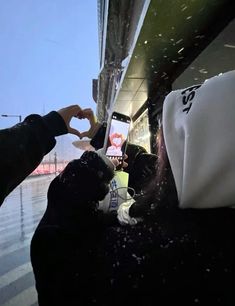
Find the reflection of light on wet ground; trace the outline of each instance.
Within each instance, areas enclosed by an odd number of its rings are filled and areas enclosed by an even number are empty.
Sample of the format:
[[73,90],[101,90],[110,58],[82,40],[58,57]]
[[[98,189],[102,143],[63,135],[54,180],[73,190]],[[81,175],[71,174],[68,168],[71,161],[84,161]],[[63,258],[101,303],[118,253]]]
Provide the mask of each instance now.
[[25,179],[23,183],[12,192],[7,198],[0,209],[0,306],[37,306],[37,296],[34,283],[34,278],[30,261],[30,242],[34,231],[46,208],[46,196],[48,187],[50,182],[55,177],[52,175]]

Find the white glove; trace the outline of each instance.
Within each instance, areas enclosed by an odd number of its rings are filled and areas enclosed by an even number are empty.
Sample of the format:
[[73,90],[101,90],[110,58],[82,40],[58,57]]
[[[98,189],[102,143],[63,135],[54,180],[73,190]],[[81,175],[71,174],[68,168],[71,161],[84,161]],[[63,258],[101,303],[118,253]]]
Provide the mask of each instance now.
[[118,220],[121,225],[128,225],[126,224],[132,225],[136,225],[138,221],[136,218],[133,218],[129,216],[129,209],[131,206],[135,201],[134,199],[130,199],[130,200],[125,202],[120,205],[117,211],[117,216]]

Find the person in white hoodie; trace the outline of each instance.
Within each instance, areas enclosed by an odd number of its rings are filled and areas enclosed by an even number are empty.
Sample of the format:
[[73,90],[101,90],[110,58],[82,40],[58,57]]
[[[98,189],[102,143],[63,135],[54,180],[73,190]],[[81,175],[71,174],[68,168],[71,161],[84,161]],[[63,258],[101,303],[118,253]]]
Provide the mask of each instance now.
[[162,199],[169,196],[173,198],[178,207],[182,209],[190,208],[199,209],[205,209],[223,207],[235,207],[235,139],[234,135],[235,127],[235,101],[234,97],[235,83],[235,71],[230,71],[208,79],[202,84],[194,85],[184,89],[174,90],[167,95],[163,103],[162,124],[160,128],[157,142],[158,144],[158,161],[156,181],[152,183],[147,194],[143,200],[133,204],[128,209],[130,216],[135,217],[148,212],[148,209],[163,203]]
[[177,189],[179,204],[180,208],[211,208],[225,206],[233,206],[235,203],[235,139],[234,135],[235,127],[235,101],[234,97],[235,79],[235,71],[231,71],[208,79],[203,84],[194,86],[181,90],[172,91],[166,98],[163,107],[163,131],[167,153]]

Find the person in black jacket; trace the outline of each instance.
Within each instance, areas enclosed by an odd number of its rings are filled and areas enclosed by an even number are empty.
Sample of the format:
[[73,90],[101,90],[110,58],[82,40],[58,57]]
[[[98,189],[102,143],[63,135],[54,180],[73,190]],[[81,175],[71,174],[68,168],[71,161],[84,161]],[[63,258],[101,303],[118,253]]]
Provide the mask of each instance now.
[[48,205],[45,213],[33,236],[31,244],[31,260],[35,277],[39,306],[54,305],[100,305],[104,306],[126,304],[136,306],[170,305],[180,302],[183,306],[194,305],[215,305],[232,306],[234,302],[234,254],[235,212],[228,208],[197,210],[190,209],[184,210],[178,208],[176,198],[172,195],[162,199],[161,205],[154,206],[151,212],[146,207],[144,212],[137,206],[136,214],[144,216],[144,220],[133,226],[121,226],[118,222],[115,214],[105,214],[98,209],[98,201],[104,197],[108,190],[108,184],[113,175],[113,171],[96,152],[85,152],[79,160],[73,160],[51,184],[48,191]]
[[234,90],[235,71],[207,81],[203,84],[172,92],[167,96],[163,106],[163,121],[158,140],[158,154],[155,179],[144,185],[143,193],[129,208],[129,215],[133,218],[141,217],[142,221],[133,225],[120,226],[115,214],[105,214],[98,210],[98,201],[104,197],[113,172],[96,152],[85,152],[80,160],[74,161],[65,168],[64,172],[53,181],[48,191],[48,206],[43,218],[34,234],[31,245],[31,259],[35,276],[40,306],[51,305],[90,305],[115,306],[123,304],[139,306],[169,305],[178,304],[183,306],[198,305],[232,306],[235,302],[234,280],[235,254],[234,240],[235,236],[234,185],[235,165],[234,160],[235,146],[233,134],[234,128],[234,101],[228,93]]
[[2,204],[6,196],[30,174],[40,163],[45,155],[55,146],[56,142],[55,137],[61,135],[68,133],[72,133],[80,137],[80,132],[70,126],[70,122],[73,116],[78,117],[81,109],[78,105],[72,105],[57,111],[59,112],[53,111],[43,117],[35,114],[27,116],[24,121],[10,128],[0,130],[0,148],[1,156],[0,163],[1,167],[0,184],[0,205]]

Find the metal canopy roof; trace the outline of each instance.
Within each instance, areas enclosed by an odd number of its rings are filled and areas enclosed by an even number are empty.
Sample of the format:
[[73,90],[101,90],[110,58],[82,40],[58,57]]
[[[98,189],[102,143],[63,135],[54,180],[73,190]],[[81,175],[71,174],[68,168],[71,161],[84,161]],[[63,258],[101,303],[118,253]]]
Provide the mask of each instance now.
[[[116,110],[133,116],[149,97],[156,94],[158,87],[165,83],[173,82],[183,71],[233,18],[235,14],[235,1],[228,0],[152,0],[149,5],[146,15],[136,43],[132,52],[129,56],[129,63],[119,76],[119,82],[114,94],[113,101],[107,101],[113,97],[101,97],[103,106],[113,103]],[[103,89],[110,87],[110,75],[106,72],[106,80],[100,80]],[[112,17],[112,11],[109,11],[109,18],[108,25]],[[123,11],[119,11],[119,25]],[[109,32],[106,39],[113,39]],[[125,25],[126,20],[122,18],[122,21]],[[123,59],[119,58],[119,64]],[[111,52],[115,52],[115,47]]]

